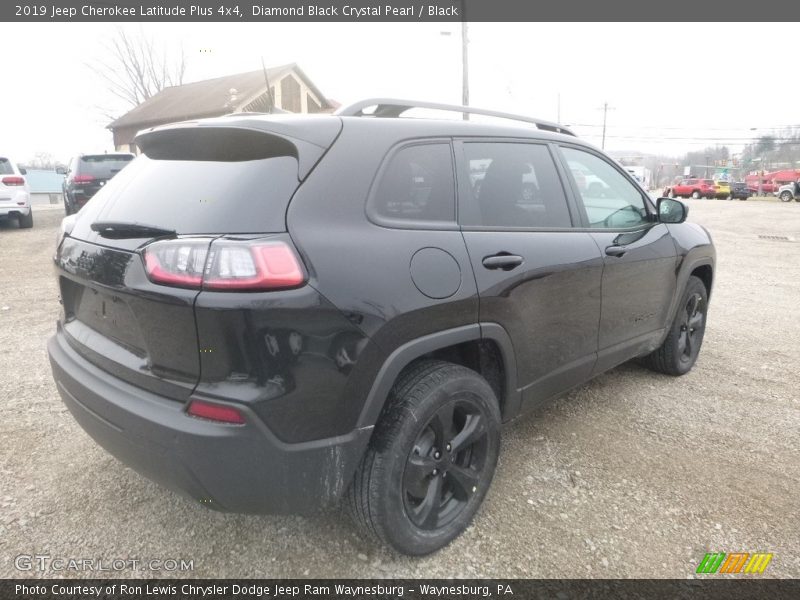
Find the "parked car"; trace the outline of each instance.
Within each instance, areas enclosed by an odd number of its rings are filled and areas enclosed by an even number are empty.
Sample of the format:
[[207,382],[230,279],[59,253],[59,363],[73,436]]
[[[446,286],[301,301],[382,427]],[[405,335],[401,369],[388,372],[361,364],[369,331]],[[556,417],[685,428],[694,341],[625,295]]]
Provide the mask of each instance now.
[[714,181],[715,196],[716,198],[731,199],[731,185],[728,181]]
[[754,194],[749,188],[746,182],[732,182],[731,185],[731,196],[733,199],[746,200]]
[[[702,343],[715,265],[715,246],[702,226],[685,222],[688,208],[676,199],[654,201],[618,163],[558,124],[472,108],[392,100],[367,100],[341,109],[334,116],[241,115],[162,126],[140,132],[135,141],[143,153],[115,177],[78,214],[65,218],[54,259],[63,311],[47,347],[58,391],[76,420],[101,446],[135,469],[209,507],[236,512],[307,513],[343,500],[362,531],[406,554],[423,555],[439,549],[466,529],[487,494],[498,458],[501,424],[617,365],[638,357],[658,372],[681,376],[695,365]],[[400,118],[414,107],[492,115],[526,123],[513,127],[468,121]],[[603,183],[601,196],[578,182],[577,172]]]
[[781,201],[788,202],[794,199],[795,201],[800,202],[800,181],[787,184],[780,187],[777,192],[777,195]]
[[33,214],[31,205],[29,188],[25,178],[26,173],[25,169],[20,169],[16,163],[6,156],[0,154],[0,218],[6,219],[10,217],[17,219],[20,228],[33,228]]
[[695,199],[706,198],[712,198],[716,196],[716,192],[714,181],[710,179],[703,179],[692,178],[682,180],[678,183],[673,185],[665,191],[665,195],[672,198],[685,197],[690,197]]
[[760,176],[757,174],[746,175],[745,180],[753,195],[759,194],[759,178],[761,181],[761,187],[760,192],[765,195],[768,196],[775,194],[780,186],[771,178],[771,173],[767,176]]
[[125,153],[115,153],[113,154],[84,154],[74,157],[69,164],[63,186],[63,193],[66,215],[74,214],[79,210],[114,176],[131,161],[135,158],[133,154]]

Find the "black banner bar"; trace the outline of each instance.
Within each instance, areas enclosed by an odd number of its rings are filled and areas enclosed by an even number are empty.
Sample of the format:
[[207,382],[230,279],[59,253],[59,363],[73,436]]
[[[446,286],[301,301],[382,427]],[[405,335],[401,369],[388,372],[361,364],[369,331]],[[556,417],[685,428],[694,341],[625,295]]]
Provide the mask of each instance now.
[[[519,21],[542,22],[634,22],[639,21],[676,22],[678,29],[665,30],[665,42],[674,43],[680,32],[679,22],[769,22],[779,18],[783,22],[800,20],[800,3],[783,0],[760,0],[757,4],[714,0],[670,0],[666,2],[643,2],[639,0],[575,0],[570,2],[519,0],[313,0],[305,2],[297,0],[179,0],[1,0],[0,5],[0,21],[21,22],[158,22],[163,21],[208,22],[220,21],[231,22],[418,22],[447,21],[498,22]],[[714,39],[714,33],[709,31],[709,40]]]
[[102,580],[46,579],[0,580],[0,597],[4,600],[150,600],[154,599],[253,600],[331,600],[336,598],[433,600],[440,599],[460,600],[485,598],[513,600],[569,598],[574,599],[682,599],[687,598],[737,600],[797,598],[800,594],[800,580],[765,579],[755,576],[737,579],[709,578],[686,580],[392,580],[284,580],[228,579],[184,580],[166,579],[152,580],[110,579]]

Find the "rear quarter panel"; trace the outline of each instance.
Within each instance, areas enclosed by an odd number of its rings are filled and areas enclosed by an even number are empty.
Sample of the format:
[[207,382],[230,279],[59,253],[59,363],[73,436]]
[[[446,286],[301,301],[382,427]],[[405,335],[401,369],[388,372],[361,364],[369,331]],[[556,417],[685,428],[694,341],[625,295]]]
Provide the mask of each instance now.
[[[376,225],[366,217],[366,201],[376,173],[387,153],[399,142],[417,136],[400,133],[409,130],[408,123],[395,123],[387,119],[378,128],[367,119],[348,119],[337,141],[296,194],[287,213],[288,229],[311,274],[310,282],[328,302],[336,306],[370,343],[354,365],[348,381],[348,395],[339,400],[347,422],[356,423],[380,366],[392,352],[404,343],[432,333],[476,323],[478,318],[478,299],[476,285],[463,237],[457,228],[434,230],[395,229]],[[460,266],[460,285],[452,296],[442,299],[432,299],[422,294],[411,279],[410,262],[415,253],[422,248],[439,248],[450,254]],[[427,137],[440,137],[431,132]]]

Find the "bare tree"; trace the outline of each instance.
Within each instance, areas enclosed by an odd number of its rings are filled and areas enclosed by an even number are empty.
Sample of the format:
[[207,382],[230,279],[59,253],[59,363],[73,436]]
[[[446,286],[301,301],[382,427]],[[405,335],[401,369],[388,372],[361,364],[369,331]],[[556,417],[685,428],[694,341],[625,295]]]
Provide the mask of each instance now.
[[54,169],[59,166],[61,166],[59,162],[55,160],[51,153],[43,151],[40,151],[35,153],[34,157],[30,159],[26,162],[26,167],[30,167],[36,169],[46,169],[44,170]]
[[109,92],[130,107],[135,107],[151,97],[166,87],[182,84],[186,66],[186,58],[182,46],[178,55],[173,57],[164,47],[157,47],[153,38],[140,31],[138,35],[130,35],[120,26],[113,37],[105,44],[106,56],[86,65],[107,84]]

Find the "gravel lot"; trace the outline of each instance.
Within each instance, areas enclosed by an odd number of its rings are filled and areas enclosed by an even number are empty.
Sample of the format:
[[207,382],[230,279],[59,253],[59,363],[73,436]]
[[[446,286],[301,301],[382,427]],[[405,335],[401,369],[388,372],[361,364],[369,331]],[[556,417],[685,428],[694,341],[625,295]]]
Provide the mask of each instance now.
[[[690,218],[708,227],[715,239],[719,262],[704,348],[695,370],[680,379],[657,375],[634,365],[624,365],[505,428],[499,469],[484,507],[467,533],[441,552],[423,559],[408,559],[362,541],[344,515],[334,512],[310,518],[229,515],[216,513],[159,488],[107,455],[79,428],[62,405],[52,380],[44,346],[58,315],[57,291],[49,259],[62,211],[42,209],[36,212],[34,230],[18,230],[15,224],[0,223],[0,349],[5,375],[0,385],[0,577],[30,576],[13,565],[18,554],[42,554],[65,558],[194,560],[194,571],[182,574],[203,577],[689,577],[706,551],[766,551],[775,555],[765,575],[800,578],[800,373],[800,204],[690,200]],[[793,236],[794,242],[759,239],[759,235]],[[154,576],[152,572],[124,570],[119,576]],[[63,573],[68,578],[91,574]]]

